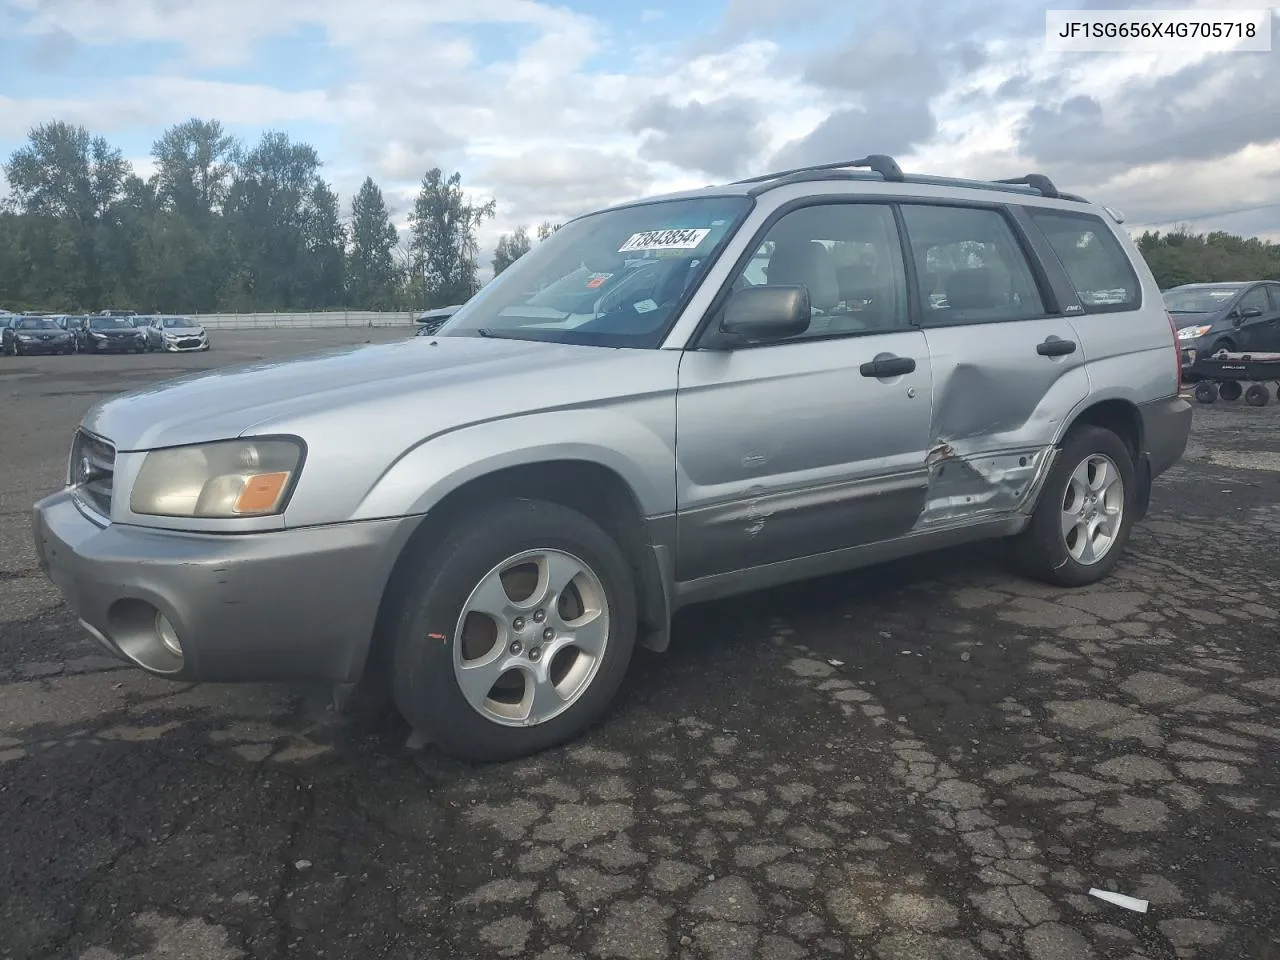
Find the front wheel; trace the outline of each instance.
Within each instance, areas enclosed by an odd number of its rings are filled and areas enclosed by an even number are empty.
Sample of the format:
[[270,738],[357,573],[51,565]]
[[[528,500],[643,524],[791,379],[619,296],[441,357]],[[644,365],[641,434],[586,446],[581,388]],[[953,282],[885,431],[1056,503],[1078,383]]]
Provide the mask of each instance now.
[[1013,540],[1013,557],[1020,571],[1037,580],[1063,587],[1079,587],[1102,580],[1115,568],[1125,547],[1133,520],[1136,489],[1136,475],[1131,452],[1115,433],[1099,427],[1086,425],[1072,430],[1063,444],[1058,459],[1047,480],[1029,526]]
[[637,599],[629,564],[614,539],[584,514],[553,503],[514,499],[461,521],[421,565],[421,572],[405,591],[393,639],[392,687],[395,704],[409,723],[447,753],[467,760],[500,761],[535,753],[579,736],[601,716],[615,695],[631,660],[637,632]]

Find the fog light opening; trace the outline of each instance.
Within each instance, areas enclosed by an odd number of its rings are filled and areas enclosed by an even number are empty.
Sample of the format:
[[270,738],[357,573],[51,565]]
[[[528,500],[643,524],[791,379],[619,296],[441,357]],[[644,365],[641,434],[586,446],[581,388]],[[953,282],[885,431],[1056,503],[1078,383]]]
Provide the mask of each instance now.
[[182,659],[184,655],[181,645],[174,628],[163,613],[157,612],[155,621],[156,631],[164,647],[176,658]]

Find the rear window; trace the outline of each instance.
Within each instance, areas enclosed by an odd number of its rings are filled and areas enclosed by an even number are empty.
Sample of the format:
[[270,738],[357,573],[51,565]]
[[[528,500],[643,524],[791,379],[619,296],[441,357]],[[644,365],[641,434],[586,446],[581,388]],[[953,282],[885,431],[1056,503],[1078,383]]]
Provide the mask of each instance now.
[[1086,312],[1102,312],[1134,310],[1141,305],[1141,290],[1139,281],[1121,245],[1100,218],[1093,215],[1032,208],[1027,213],[1043,233],[1060,261]]

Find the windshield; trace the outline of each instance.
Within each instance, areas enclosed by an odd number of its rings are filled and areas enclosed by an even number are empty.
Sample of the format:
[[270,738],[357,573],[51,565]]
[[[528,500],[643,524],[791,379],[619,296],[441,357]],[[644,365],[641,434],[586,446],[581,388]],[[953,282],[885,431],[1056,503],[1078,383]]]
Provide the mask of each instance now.
[[22,318],[14,323],[15,329],[30,330],[55,330],[59,329],[55,321],[47,318]]
[[134,325],[132,321],[128,318],[114,317],[96,317],[91,320],[90,325],[92,329],[99,330],[131,329]]
[[177,328],[181,329],[192,328],[196,325],[190,319],[179,317],[166,317],[161,320],[161,325],[166,328]]
[[1238,287],[1215,286],[1168,291],[1162,295],[1166,309],[1172,313],[1207,313],[1216,312],[1225,307],[1239,292]]
[[440,336],[486,336],[600,346],[655,348],[662,342],[686,291],[694,290],[724,242],[752,206],[747,197],[702,197],[693,199],[656,201],[590,215],[569,223],[537,245],[486,286],[441,328]]

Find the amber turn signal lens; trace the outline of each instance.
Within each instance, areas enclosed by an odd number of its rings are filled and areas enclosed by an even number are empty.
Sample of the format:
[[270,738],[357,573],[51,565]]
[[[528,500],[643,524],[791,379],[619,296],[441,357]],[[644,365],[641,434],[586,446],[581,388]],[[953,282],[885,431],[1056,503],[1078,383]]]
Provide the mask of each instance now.
[[255,475],[249,478],[235,504],[235,512],[239,514],[248,514],[268,512],[274,509],[290,476],[290,472],[275,472]]

